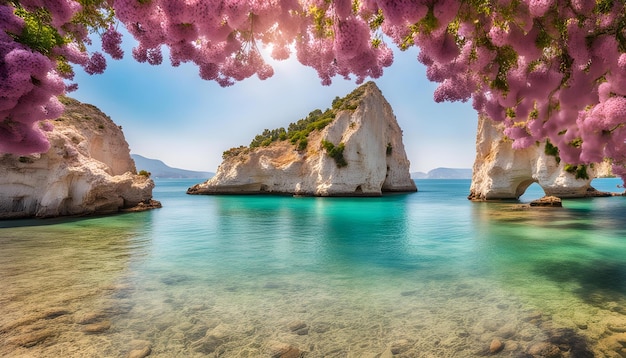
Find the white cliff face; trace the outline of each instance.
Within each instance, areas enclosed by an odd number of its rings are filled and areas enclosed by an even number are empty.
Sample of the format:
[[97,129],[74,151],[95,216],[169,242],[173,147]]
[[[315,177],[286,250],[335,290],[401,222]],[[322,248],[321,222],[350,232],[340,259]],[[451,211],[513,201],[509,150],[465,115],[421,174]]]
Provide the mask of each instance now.
[[532,183],[538,183],[543,189],[547,196],[555,196],[561,198],[584,197],[598,194],[590,185],[591,180],[596,177],[606,175],[608,166],[604,164],[598,164],[587,168],[588,179],[577,179],[574,174],[565,171],[565,162],[557,163],[556,158],[545,153],[545,143],[540,143],[521,150],[512,150],[512,142],[503,135],[503,126],[488,119],[479,118],[476,145],[477,153],[473,170],[473,175],[469,198],[475,200],[518,199]]
[[130,157],[128,145],[120,128],[94,106],[83,104],[72,99],[65,99],[66,110],[63,116],[57,120],[53,121],[54,129],[46,134],[52,146],[46,153],[23,156],[8,154],[0,155],[0,218],[37,217],[46,217],[110,213],[139,206],[148,207],[152,197],[153,181],[145,176],[137,175],[134,162]]
[[[319,131],[309,133],[307,149],[299,151],[288,141],[277,141],[266,147],[258,147],[227,159],[220,165],[215,176],[206,182],[190,188],[188,193],[193,194],[256,193],[267,193],[324,196],[378,196],[385,192],[410,192],[418,190],[409,173],[409,164],[402,141],[402,133],[390,106],[374,83],[365,84],[365,91],[356,110],[345,110],[338,113],[334,121]],[[322,145],[322,140],[329,141],[336,146],[343,142],[345,147],[343,154],[348,166],[338,167],[334,159],[328,155]]]

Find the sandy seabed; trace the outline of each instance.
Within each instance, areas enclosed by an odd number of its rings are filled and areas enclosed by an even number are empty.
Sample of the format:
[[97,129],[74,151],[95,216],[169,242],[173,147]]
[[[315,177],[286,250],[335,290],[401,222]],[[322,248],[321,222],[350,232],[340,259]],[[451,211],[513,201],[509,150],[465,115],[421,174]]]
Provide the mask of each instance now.
[[34,260],[8,270],[1,280],[5,288],[0,294],[0,356],[17,357],[371,357],[464,357],[491,355],[505,357],[623,357],[626,353],[626,302],[608,300],[598,296],[598,305],[561,293],[571,291],[571,287],[549,286],[535,287],[527,281],[523,291],[515,286],[469,277],[461,283],[451,284],[449,280],[418,280],[412,283],[391,279],[369,285],[336,277],[324,282],[298,275],[284,275],[277,279],[261,280],[235,276],[224,282],[178,274],[156,275],[149,280],[120,275],[119,268],[112,264],[93,271],[74,271],[67,265],[55,268]]

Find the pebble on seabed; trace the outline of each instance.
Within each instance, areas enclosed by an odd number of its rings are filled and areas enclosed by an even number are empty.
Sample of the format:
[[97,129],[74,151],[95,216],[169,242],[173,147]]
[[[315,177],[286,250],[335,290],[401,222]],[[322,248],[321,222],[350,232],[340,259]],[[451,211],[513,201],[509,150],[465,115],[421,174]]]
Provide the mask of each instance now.
[[144,358],[148,356],[152,353],[152,349],[151,344],[149,341],[142,340],[138,340],[134,339],[130,343],[131,350],[128,355],[128,358]]
[[558,346],[547,342],[539,342],[530,346],[527,351],[530,354],[534,356],[547,357],[552,357],[556,358],[562,356],[561,352]]
[[298,320],[297,320],[290,322],[287,326],[290,331],[298,335],[306,335],[309,333],[309,329],[306,323],[302,321]]
[[307,326],[306,323],[300,320],[294,320],[294,321],[289,322],[287,326],[290,331],[294,332],[306,327]]
[[83,331],[84,332],[90,334],[101,333],[111,328],[111,322],[107,320],[104,321],[90,324],[84,326]]
[[268,346],[268,350],[272,358],[297,358],[301,357],[304,353],[298,348],[285,343],[272,341],[274,342],[269,342]]
[[496,338],[492,340],[489,347],[489,352],[493,354],[498,352],[502,350],[504,348],[504,344],[498,339]]

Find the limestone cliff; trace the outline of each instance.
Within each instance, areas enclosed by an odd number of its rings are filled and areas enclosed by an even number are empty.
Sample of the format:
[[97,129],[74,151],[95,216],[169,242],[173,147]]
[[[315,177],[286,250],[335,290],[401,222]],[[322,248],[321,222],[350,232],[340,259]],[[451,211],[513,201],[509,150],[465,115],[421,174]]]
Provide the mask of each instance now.
[[[384,192],[413,192],[418,190],[410,177],[409,164],[402,141],[402,133],[391,107],[373,81],[360,87],[351,94],[352,105],[333,113],[334,119],[322,129],[311,131],[307,138],[306,144],[299,148],[288,140],[279,140],[254,148],[239,148],[237,153],[226,157],[219,167],[215,176],[208,181],[189,188],[188,194],[248,194],[265,193],[322,196],[379,196]],[[331,158],[334,148],[343,147],[342,158]]]
[[542,188],[547,196],[553,196],[561,198],[596,196],[606,194],[595,191],[590,185],[592,178],[609,175],[610,171],[607,162],[586,167],[587,178],[576,178],[576,174],[567,171],[563,162],[558,163],[555,156],[546,154],[546,143],[540,143],[521,150],[512,150],[512,141],[504,136],[502,125],[485,118],[479,118],[476,145],[476,157],[473,170],[473,175],[469,199],[474,200],[518,199],[532,183],[538,183]]
[[153,181],[146,176],[136,174],[135,164],[130,157],[129,148],[121,129],[107,116],[93,106],[68,98],[64,98],[65,114],[53,122],[54,129],[47,134],[51,147],[46,153],[23,156],[8,154],[0,155],[0,218],[46,217],[111,213],[123,210],[136,210],[160,205],[152,200]]

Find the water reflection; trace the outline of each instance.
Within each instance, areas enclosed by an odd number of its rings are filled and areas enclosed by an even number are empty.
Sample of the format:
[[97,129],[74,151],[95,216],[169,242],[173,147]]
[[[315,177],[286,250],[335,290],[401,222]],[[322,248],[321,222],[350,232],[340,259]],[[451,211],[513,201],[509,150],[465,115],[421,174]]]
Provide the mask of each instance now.
[[493,204],[476,203],[472,209],[476,221],[480,223],[479,227],[483,238],[488,239],[482,242],[485,250],[492,250],[498,254],[491,256],[490,262],[494,271],[502,272],[509,284],[524,286],[528,281],[519,277],[515,270],[525,270],[531,275],[536,275],[538,280],[547,279],[559,287],[587,302],[596,304],[617,300],[623,300],[626,296],[626,265],[623,261],[626,251],[624,239],[626,231],[626,223],[623,219],[626,207],[623,197],[573,200],[565,200],[563,208],[554,208],[522,209],[516,204]]
[[[412,265],[411,258],[406,256],[406,235],[408,228],[406,196],[396,195],[390,197],[357,199],[351,198],[216,197],[214,203],[221,219],[217,225],[218,237],[228,238],[227,248],[237,250],[239,255],[248,250],[250,264],[259,263],[258,269],[262,270],[272,266],[287,267],[298,270],[303,268],[319,270],[319,268],[340,265],[349,266],[351,270],[359,271],[371,266],[396,267],[404,265]],[[298,258],[291,256],[292,252],[298,252]]]

